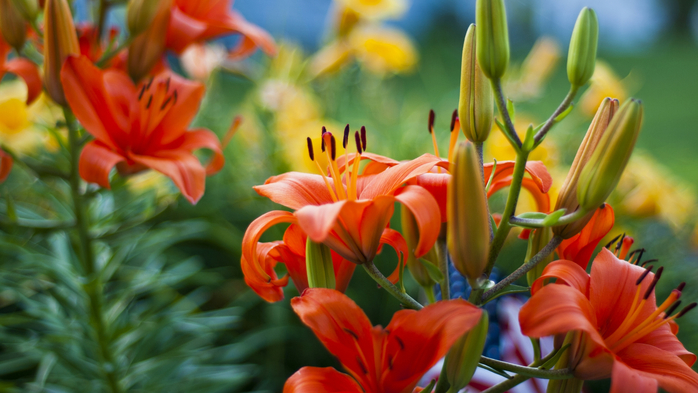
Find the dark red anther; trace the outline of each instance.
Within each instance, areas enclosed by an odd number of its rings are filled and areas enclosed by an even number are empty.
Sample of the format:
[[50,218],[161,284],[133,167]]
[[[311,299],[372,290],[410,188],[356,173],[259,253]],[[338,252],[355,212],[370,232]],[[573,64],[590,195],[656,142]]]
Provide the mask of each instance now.
[[363,151],[366,151],[367,144],[366,127],[364,126],[362,126],[360,131],[362,146]]
[[643,266],[649,263],[657,262],[659,260],[657,259],[650,259],[646,261],[641,264],[641,266]]
[[309,137],[307,137],[307,144],[309,156],[312,162],[313,160],[314,162],[314,153],[312,139]]
[[430,134],[431,132],[432,134],[435,121],[435,113],[433,109],[431,109],[429,115],[428,126],[428,130]]
[[604,248],[610,248],[612,244],[616,243],[617,240],[622,236],[624,236],[624,234],[622,234],[617,236],[607,243]]
[[345,127],[344,131],[343,142],[343,148],[346,150],[347,147],[350,130],[350,126],[348,123]]
[[146,89],[146,85],[144,85],[146,84],[142,85],[142,87],[138,96],[138,97],[139,102],[142,98]]
[[334,136],[332,134],[331,137],[331,149],[330,154],[331,152],[331,157],[332,161],[335,161],[336,159],[336,141]]
[[363,153],[359,132],[355,132],[355,142],[357,150],[358,153],[361,154]]
[[636,281],[636,285],[640,285],[642,282],[646,277],[652,270],[654,266],[652,265],[648,267],[647,268]]
[[450,127],[450,131],[453,132],[455,128],[455,124],[457,119],[458,119],[458,111],[459,110],[455,109],[452,114],[451,122]]
[[326,147],[325,146],[324,135],[327,131],[325,126],[322,127],[321,142],[321,151],[324,152],[325,152]]
[[696,307],[697,303],[693,302],[680,311],[676,316],[676,318],[680,318],[684,315],[691,310]]
[[643,297],[643,299],[647,300],[653,291],[657,283],[661,276],[663,271],[663,267],[660,267],[656,273],[650,285],[645,293]]
[[679,301],[674,302],[673,304],[665,313],[664,319],[666,319],[678,308],[681,303],[680,299]]
[[151,94],[147,103],[146,108],[147,109],[149,109],[152,103],[153,97],[153,95]]

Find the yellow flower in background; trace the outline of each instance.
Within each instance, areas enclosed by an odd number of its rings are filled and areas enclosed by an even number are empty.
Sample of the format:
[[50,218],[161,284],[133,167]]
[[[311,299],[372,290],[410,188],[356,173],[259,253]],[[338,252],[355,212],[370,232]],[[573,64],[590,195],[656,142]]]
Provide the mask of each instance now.
[[352,52],[365,68],[372,72],[380,75],[388,73],[402,73],[412,71],[418,60],[418,54],[412,41],[400,30],[391,28],[374,26],[362,26],[353,30],[348,38]]
[[381,20],[391,18],[399,18],[406,12],[408,5],[407,0],[335,0],[337,4],[356,13],[361,19],[376,20]]
[[552,74],[559,61],[561,52],[559,44],[553,38],[544,36],[538,39],[518,70],[512,73],[507,77],[506,86],[506,90],[514,101],[523,101],[539,97],[544,86]]
[[336,72],[342,67],[352,60],[352,51],[350,45],[344,40],[338,40],[327,45],[320,49],[313,57],[309,67],[309,71],[312,76],[316,76],[326,74],[330,74]]
[[579,106],[583,114],[590,117],[595,114],[602,100],[607,97],[618,99],[622,104],[629,95],[629,87],[631,84],[628,78],[621,80],[608,64],[601,60],[597,60],[594,73],[590,81],[589,86],[580,99]]
[[191,78],[202,82],[206,82],[214,70],[222,66],[226,59],[228,54],[224,46],[215,44],[202,44],[196,43],[191,45],[184,51],[180,57],[181,64],[184,70]]
[[156,171],[151,170],[142,172],[128,177],[125,185],[129,192],[139,197],[152,193],[158,205],[163,206],[168,205],[176,201],[179,194],[179,192],[168,177]]
[[43,147],[53,151],[58,145],[56,141],[45,128],[50,127],[55,127],[56,120],[60,118],[60,109],[42,94],[32,105],[26,105],[27,89],[26,84],[22,81],[16,80],[0,84],[0,143],[20,154],[32,153]]
[[675,230],[684,226],[687,222],[695,217],[696,209],[696,195],[689,185],[682,182],[671,174],[668,169],[664,167],[649,155],[637,150],[629,162],[630,171],[625,171],[616,189],[611,197],[611,204],[624,214],[636,218],[656,217],[667,223]]

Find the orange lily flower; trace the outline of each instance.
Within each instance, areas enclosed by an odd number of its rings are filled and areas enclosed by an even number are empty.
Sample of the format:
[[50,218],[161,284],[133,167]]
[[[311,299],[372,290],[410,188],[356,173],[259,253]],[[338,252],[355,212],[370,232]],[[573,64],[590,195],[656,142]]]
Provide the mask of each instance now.
[[[433,197],[421,187],[413,185],[401,186],[429,170],[441,160],[428,154],[414,160],[398,164],[378,174],[359,174],[359,160],[366,142],[356,132],[357,149],[352,170],[340,170],[336,160],[336,148],[333,136],[327,131],[323,136],[323,144],[327,147],[324,152],[328,157],[330,177],[317,163],[320,175],[292,172],[269,178],[264,185],[254,187],[257,193],[296,211],[292,214],[280,214],[284,218],[277,222],[296,222],[312,241],[324,243],[345,259],[360,264],[373,260],[378,251],[393,212],[395,202],[399,202],[412,211],[422,235],[415,251],[416,256],[421,256],[428,252],[436,241],[441,223],[439,208]],[[267,227],[250,225],[243,241],[243,256],[247,261],[254,260],[256,242]],[[309,139],[309,152],[314,160],[312,144]],[[260,277],[267,275],[259,269]]]
[[27,98],[26,103],[30,104],[40,96],[43,87],[40,73],[38,67],[28,59],[17,57],[7,61],[7,58],[11,50],[10,45],[0,36],[0,79],[1,81],[5,73],[11,73],[23,79],[27,86]]
[[[80,157],[80,175],[86,181],[95,183],[109,189],[109,173],[115,166],[123,174],[130,174],[149,168],[156,170],[171,178],[187,199],[194,205],[204,193],[206,175],[215,173],[222,168],[224,161],[220,143],[216,135],[206,129],[188,130],[188,125],[195,115],[204,92],[204,85],[186,80],[172,73],[164,73],[137,88],[125,73],[115,70],[101,70],[93,65],[85,56],[67,58],[61,72],[61,80],[65,90],[66,98],[77,118],[95,140],[85,145]],[[192,153],[198,148],[210,149],[215,155],[206,169]]]
[[341,393],[411,393],[420,378],[444,355],[457,339],[473,327],[479,321],[482,311],[468,302],[461,299],[440,302],[430,305],[419,311],[409,310],[398,311],[385,329],[379,326],[373,327],[364,312],[348,297],[334,290],[316,288],[306,290],[302,296],[294,298],[290,303],[305,325],[310,327],[326,348],[337,357],[349,374],[344,374],[332,368],[303,367],[286,381],[283,393],[330,392]]
[[[573,261],[579,265],[582,269],[586,270],[591,258],[592,254],[600,242],[610,231],[614,224],[614,211],[610,204],[606,203],[597,209],[590,221],[584,227],[581,232],[571,238],[562,241],[557,250],[560,259]],[[621,260],[625,257],[621,255]]]
[[7,153],[0,149],[0,183],[4,182],[9,175],[11,171],[13,164],[13,159]]
[[241,41],[230,53],[231,58],[241,58],[251,55],[258,47],[271,56],[276,53],[276,46],[272,37],[264,30],[257,26],[246,21],[242,15],[232,9],[232,0],[175,0],[172,9],[167,36],[167,47],[180,54],[191,44],[208,40],[230,34],[241,34]]
[[[577,378],[585,380],[612,377],[611,392],[656,392],[659,387],[671,393],[698,391],[698,374],[690,368],[696,362],[696,356],[686,350],[676,336],[678,326],[674,321],[695,306],[695,302],[676,314],[683,283],[657,308],[654,288],[661,275],[662,267],[653,275],[651,266],[646,269],[617,258],[610,250],[603,249],[594,260],[590,276],[575,262],[562,260],[556,261],[547,266],[542,275],[532,286],[532,297],[521,309],[519,320],[523,334],[530,337],[540,337],[579,332],[578,338],[569,349],[569,365]],[[556,283],[543,286],[544,280],[556,278]]]

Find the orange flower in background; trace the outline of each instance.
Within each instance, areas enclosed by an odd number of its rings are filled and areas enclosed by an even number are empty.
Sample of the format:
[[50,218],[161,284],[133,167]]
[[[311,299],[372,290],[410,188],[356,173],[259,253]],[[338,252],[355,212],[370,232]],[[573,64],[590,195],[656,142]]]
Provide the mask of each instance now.
[[349,375],[341,373],[333,368],[304,367],[289,378],[284,387],[283,393],[327,392],[362,393],[411,393],[424,373],[443,357],[456,340],[477,324],[483,311],[462,299],[440,302],[430,305],[419,311],[409,310],[398,311],[384,330],[379,326],[373,327],[364,312],[350,299],[337,291],[317,288],[306,290],[302,296],[294,298],[291,303],[294,310],[305,324],[310,327],[326,348],[339,359]]
[[[574,370],[575,377],[585,380],[612,377],[611,392],[656,392],[659,387],[671,393],[698,391],[698,374],[691,369],[697,357],[686,350],[676,336],[678,326],[674,321],[695,306],[695,302],[675,314],[684,285],[682,284],[657,308],[654,288],[661,275],[661,267],[656,274],[651,273],[652,267],[645,269],[615,257],[611,251],[604,249],[595,259],[589,276],[576,262],[562,260],[551,263],[531,288],[533,295],[520,311],[519,319],[523,335],[536,338],[579,331],[577,339],[568,350],[570,358],[569,366]],[[556,277],[557,283],[543,286],[543,281]]]
[[0,36],[0,79],[1,81],[5,73],[11,73],[23,79],[27,86],[27,98],[26,103],[30,104],[40,96],[42,89],[42,82],[38,67],[33,63],[27,59],[18,57],[8,60],[8,58],[11,48],[9,44],[3,40],[2,36]]
[[[557,250],[560,259],[573,261],[579,265],[582,269],[586,270],[591,258],[592,254],[602,239],[610,232],[613,227],[615,220],[614,209],[607,203],[597,209],[590,221],[584,227],[581,232],[569,239],[563,240]],[[624,254],[621,258],[623,260]]]
[[182,53],[187,47],[194,43],[198,43],[225,35],[234,34],[241,34],[241,40],[229,54],[230,58],[241,58],[251,55],[258,47],[271,56],[276,53],[276,46],[272,37],[265,31],[259,27],[246,21],[242,15],[232,9],[232,0],[175,0],[172,9],[167,36],[166,46],[178,53]]
[[13,159],[7,153],[0,149],[0,183],[4,182],[9,175],[11,171],[13,164]]
[[[164,73],[137,87],[124,72],[113,70],[101,70],[93,65],[85,56],[67,58],[61,73],[61,80],[65,90],[66,98],[77,118],[85,128],[96,139],[85,146],[80,157],[80,176],[87,181],[109,189],[109,172],[116,166],[122,174],[134,173],[147,168],[152,168],[171,178],[187,199],[192,203],[196,203],[204,193],[206,175],[215,173],[222,168],[224,161],[219,140],[215,134],[206,129],[188,130],[188,126],[197,112],[205,88],[201,84],[188,81],[172,73]],[[210,149],[215,154],[206,169],[191,152],[200,148]]]

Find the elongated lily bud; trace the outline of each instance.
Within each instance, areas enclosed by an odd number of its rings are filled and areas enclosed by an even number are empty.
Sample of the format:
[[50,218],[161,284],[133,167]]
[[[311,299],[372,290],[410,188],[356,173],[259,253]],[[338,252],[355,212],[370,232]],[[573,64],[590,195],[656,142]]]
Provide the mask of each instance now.
[[[429,274],[427,269],[414,254],[414,250],[418,243],[419,235],[419,231],[414,217],[410,210],[402,207],[401,212],[402,234],[408,246],[407,265],[409,271],[418,284],[424,288],[429,288],[436,284]],[[434,248],[422,257],[430,261],[437,261],[435,254]]]
[[37,0],[11,0],[15,7],[19,12],[26,20],[30,22],[35,20],[38,15],[39,11],[39,5]]
[[156,64],[161,60],[165,50],[166,40],[170,17],[172,0],[157,0],[159,6],[151,22],[149,27],[135,38],[129,47],[128,53],[127,68],[129,74],[134,81],[138,81],[148,75]]
[[66,106],[67,102],[65,99],[62,85],[60,79],[60,72],[63,64],[69,55],[80,55],[79,45],[70,7],[67,0],[46,0],[44,15],[44,79],[46,91],[53,100],[60,105]]
[[309,288],[324,288],[335,289],[335,278],[331,252],[329,248],[322,243],[313,242],[309,237],[306,244],[306,265]]
[[585,210],[592,211],[603,203],[616,186],[631,155],[641,127],[643,115],[643,107],[641,101],[632,99],[623,104],[613,118],[592,156],[580,174],[577,195],[580,207]]
[[[537,229],[530,234],[525,262],[527,262],[535,255],[539,252],[549,243],[552,238],[552,230],[548,227]],[[548,264],[553,261],[554,257],[553,252],[541,261],[531,270],[527,274],[527,279],[529,286],[532,286],[533,282],[542,275],[543,271]]]
[[131,36],[135,37],[150,27],[150,26],[158,12],[160,8],[161,0],[131,0],[128,5],[127,16],[127,25]]
[[593,74],[595,68],[598,38],[598,22],[596,14],[592,9],[585,7],[580,13],[575,24],[569,47],[567,67],[568,79],[573,86],[580,87],[587,83]]
[[484,348],[486,342],[489,322],[488,313],[483,310],[479,323],[455,342],[446,356],[444,366],[446,370],[446,376],[450,386],[450,391],[457,392],[464,388],[469,384],[476,369]]
[[[605,98],[600,105],[577,152],[571,167],[558,195],[555,210],[566,209],[566,213],[571,213],[577,210],[579,203],[577,199],[577,190],[579,178],[581,173],[596,149],[601,139],[618,109],[620,103],[615,99]],[[592,217],[596,209],[592,209],[585,217],[567,225],[553,227],[553,233],[566,239],[570,238],[580,232]]]
[[0,0],[0,31],[4,39],[8,43],[18,51],[22,49],[26,40],[26,36],[27,26],[26,21],[15,5],[12,0]]
[[472,143],[461,143],[456,149],[451,181],[448,187],[448,200],[447,204],[448,222],[447,244],[456,269],[468,279],[473,287],[486,268],[490,244],[488,207],[477,153]]
[[479,65],[486,76],[491,79],[497,79],[503,76],[508,66],[510,54],[507,23],[505,6],[503,0],[477,0],[476,5],[476,37],[477,43],[476,48]]
[[461,73],[460,97],[458,113],[462,129],[467,139],[473,142],[484,142],[488,137],[493,124],[494,112],[494,99],[491,85],[478,64],[476,52],[476,25],[471,24],[466,34],[463,47]]

